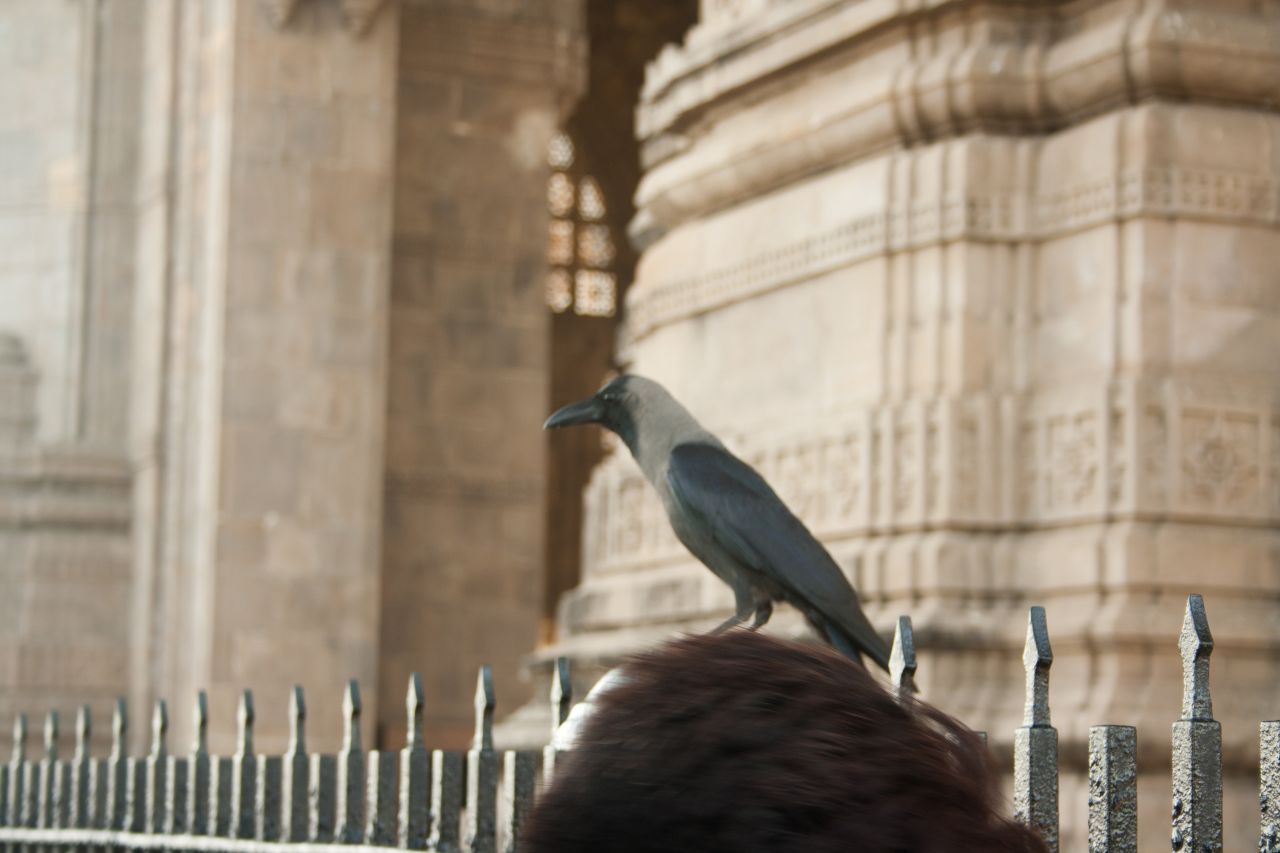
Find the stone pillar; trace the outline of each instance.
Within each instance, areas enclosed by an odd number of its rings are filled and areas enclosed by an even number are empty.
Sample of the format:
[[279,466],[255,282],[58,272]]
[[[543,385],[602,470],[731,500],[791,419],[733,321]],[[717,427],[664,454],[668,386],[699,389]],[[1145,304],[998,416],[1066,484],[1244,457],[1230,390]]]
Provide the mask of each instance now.
[[[388,378],[385,517],[379,695],[387,706],[399,707],[408,673],[423,670],[425,692],[424,725],[434,742],[463,746],[473,733],[473,676],[480,663],[492,664],[501,709],[513,709],[526,694],[518,676],[521,654],[537,640],[544,529],[544,438],[541,428],[549,397],[549,312],[542,297],[546,264],[548,142],[580,86],[583,64],[579,0],[478,4],[465,0],[423,0],[401,3],[395,172],[396,190]],[[385,721],[386,743],[399,744],[404,722],[398,714]]]
[[[140,237],[145,296],[161,309],[138,357],[151,396],[140,398],[139,443],[156,448],[156,470],[148,481],[155,521],[141,524],[139,539],[150,555],[137,612],[155,616],[138,659],[152,664],[140,689],[171,697],[179,742],[196,688],[209,688],[212,750],[231,747],[235,699],[245,687],[280,715],[263,715],[258,741],[267,752],[283,750],[287,734],[285,709],[291,684],[302,683],[314,710],[308,722],[318,749],[335,749],[341,728],[338,700],[347,677],[374,684],[377,660],[386,317],[389,277],[395,67],[398,26],[397,4],[208,0],[151,4],[146,58],[155,72],[147,98],[147,183],[160,189]],[[364,717],[370,738],[377,709],[372,701]]]
[[[1045,605],[1055,653],[1053,711],[1063,739],[1063,848],[1083,846],[1087,726],[1095,723],[1137,724],[1144,776],[1141,821],[1146,844],[1167,838],[1169,723],[1178,716],[1178,631],[1186,592],[1204,592],[1217,642],[1215,689],[1235,701],[1220,708],[1228,779],[1228,848],[1253,843],[1257,720],[1270,716],[1280,608],[1262,592],[1280,584],[1280,416],[1274,379],[1280,356],[1280,286],[1274,262],[1280,211],[1280,117],[1275,110],[1280,28],[1255,7],[1225,2],[1096,3],[1088,7],[940,2],[906,13],[896,4],[703,0],[700,24],[651,65],[638,115],[646,165],[632,234],[646,246],[628,301],[621,358],[666,385],[765,474],[843,563],[886,633],[900,612],[915,619],[923,695],[986,731],[1005,755],[1021,709],[1019,652],[1027,604]],[[602,664],[675,630],[710,627],[732,604],[728,590],[682,550],[624,448],[599,467],[587,492],[582,585],[561,602],[561,643],[544,651]],[[778,614],[774,630],[800,632],[795,613]]]

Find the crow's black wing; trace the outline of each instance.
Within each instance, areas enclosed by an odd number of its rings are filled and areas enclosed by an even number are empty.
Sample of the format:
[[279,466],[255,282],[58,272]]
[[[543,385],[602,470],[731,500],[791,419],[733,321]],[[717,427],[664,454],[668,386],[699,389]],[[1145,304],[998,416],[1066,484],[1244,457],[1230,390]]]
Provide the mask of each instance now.
[[667,478],[672,494],[684,512],[707,527],[716,541],[740,563],[762,573],[840,628],[861,651],[887,669],[889,651],[862,611],[856,593],[831,556],[755,470],[719,446],[691,443],[679,445],[670,453]]

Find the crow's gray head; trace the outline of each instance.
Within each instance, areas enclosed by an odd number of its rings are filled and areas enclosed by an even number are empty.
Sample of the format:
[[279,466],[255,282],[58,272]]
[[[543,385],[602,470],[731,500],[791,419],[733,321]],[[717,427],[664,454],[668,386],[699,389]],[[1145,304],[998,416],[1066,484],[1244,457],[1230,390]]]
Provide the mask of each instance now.
[[658,383],[638,375],[621,375],[608,382],[595,395],[563,407],[550,416],[544,425],[545,430],[580,424],[598,424],[616,433],[640,459],[640,448],[656,443],[664,445],[704,432],[688,412]]

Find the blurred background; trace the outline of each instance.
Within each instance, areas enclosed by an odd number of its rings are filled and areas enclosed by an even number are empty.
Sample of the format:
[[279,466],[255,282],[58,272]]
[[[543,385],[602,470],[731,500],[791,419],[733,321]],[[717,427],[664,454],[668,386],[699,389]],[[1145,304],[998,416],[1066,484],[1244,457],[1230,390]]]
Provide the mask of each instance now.
[[[1187,592],[1203,592],[1216,638],[1214,674],[1227,774],[1228,849],[1253,842],[1257,722],[1280,713],[1280,5],[1244,0],[0,0],[0,718],[91,703],[102,741],[112,698],[127,695],[139,724],[154,697],[168,697],[179,750],[188,742],[194,691],[210,690],[212,747],[230,747],[239,689],[256,691],[260,746],[282,750],[290,685],[307,688],[316,748],[335,748],[344,679],[361,680],[367,743],[399,748],[408,673],[423,673],[429,744],[456,747],[470,739],[475,667],[494,665],[503,746],[545,743],[550,661],[571,656],[580,691],[623,654],[720,621],[731,594],[681,549],[629,455],[594,429],[542,433],[544,416],[624,369],[658,378],[767,477],[836,554],[886,633],[901,612],[915,619],[923,696],[984,730],[1005,758],[1021,713],[1026,605],[1045,604],[1054,646],[1053,709],[1062,740],[1064,844],[1082,843],[1086,730],[1094,722],[1139,725],[1145,841],[1167,838],[1168,730],[1179,711],[1178,633]],[[801,636],[801,619],[782,611],[769,629]]]

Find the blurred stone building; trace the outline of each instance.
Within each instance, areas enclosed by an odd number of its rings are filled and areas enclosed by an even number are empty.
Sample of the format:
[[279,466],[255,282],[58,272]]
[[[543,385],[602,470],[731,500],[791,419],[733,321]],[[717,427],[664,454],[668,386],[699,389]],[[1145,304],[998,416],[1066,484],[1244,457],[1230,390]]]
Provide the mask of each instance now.
[[[1020,716],[1025,606],[1045,604],[1054,644],[1053,707],[1062,738],[1064,843],[1080,846],[1088,725],[1140,726],[1144,847],[1167,838],[1168,727],[1179,711],[1176,636],[1186,592],[1204,592],[1217,641],[1214,674],[1228,775],[1228,848],[1251,844],[1257,725],[1280,705],[1280,6],[1242,0],[935,0],[6,0],[0,15],[0,715],[128,693],[137,704],[167,694],[182,724],[194,689],[208,686],[225,744],[236,689],[256,689],[267,749],[279,743],[287,686],[300,680],[322,705],[348,676],[362,679],[370,737],[398,745],[404,677],[423,671],[433,737],[454,744],[467,735],[473,667],[491,661],[506,709],[526,699],[555,654],[572,655],[585,683],[624,652],[722,619],[730,595],[679,548],[629,457],[588,430],[543,436],[541,418],[621,367],[659,378],[767,475],[846,566],[879,626],[906,612],[917,624],[923,694],[1007,745]],[[547,724],[532,703],[507,720],[509,741],[540,737]],[[337,713],[312,716],[322,739],[337,731]],[[800,632],[794,613],[779,613],[773,630]]]

